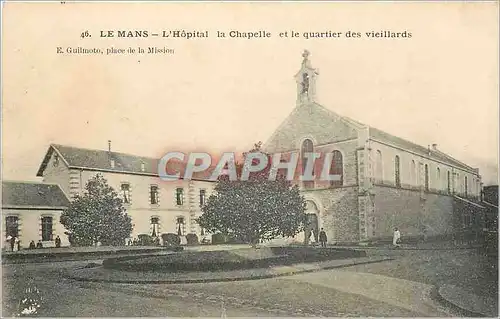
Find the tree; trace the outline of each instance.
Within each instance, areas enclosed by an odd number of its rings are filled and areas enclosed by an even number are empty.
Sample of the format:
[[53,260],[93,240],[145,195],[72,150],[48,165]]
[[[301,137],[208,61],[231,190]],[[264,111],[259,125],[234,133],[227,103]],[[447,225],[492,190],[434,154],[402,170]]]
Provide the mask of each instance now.
[[[199,225],[211,232],[218,232],[254,245],[261,240],[270,240],[280,236],[287,237],[292,237],[304,229],[306,203],[297,185],[292,186],[291,182],[287,180],[281,174],[274,180],[269,181],[270,163],[265,169],[259,172],[252,172],[246,182],[239,179],[231,182],[227,176],[220,176],[214,188],[215,192],[208,199],[206,203],[202,208],[202,214],[197,220]],[[250,152],[261,152],[270,159],[269,155],[261,151],[262,142],[258,142]],[[237,163],[237,173],[240,177],[244,167],[243,163]],[[243,157],[247,158],[248,152]]]
[[73,243],[80,246],[88,246],[97,244],[99,242],[104,245],[122,245],[132,232],[132,225],[130,216],[126,214],[122,201],[112,187],[111,188],[101,174],[98,174],[87,182],[83,195],[76,195],[68,208],[61,214],[60,221],[69,232],[72,238]]

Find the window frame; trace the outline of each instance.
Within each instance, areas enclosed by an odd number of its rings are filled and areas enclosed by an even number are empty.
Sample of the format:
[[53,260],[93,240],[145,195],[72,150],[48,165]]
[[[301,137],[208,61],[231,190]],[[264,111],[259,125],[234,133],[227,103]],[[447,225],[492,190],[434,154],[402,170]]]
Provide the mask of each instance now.
[[[150,205],[159,205],[159,189],[158,185],[153,184],[151,185],[150,186],[149,194],[150,196]],[[155,189],[155,191],[152,190]]]
[[[44,241],[53,241],[54,224],[54,220],[53,216],[41,216],[41,240]],[[47,225],[51,225],[49,229],[46,229]],[[50,223],[45,222],[46,220],[50,220]],[[50,234],[49,232],[50,229]]]
[[[132,204],[131,203],[131,196],[130,183],[126,182],[122,182],[120,185],[120,190],[122,198],[123,204],[128,205]],[[129,187],[126,190],[122,187],[127,186]],[[128,195],[128,198],[125,196]]]
[[183,206],[184,204],[184,188],[180,187],[177,187],[176,190],[176,205],[179,206]]

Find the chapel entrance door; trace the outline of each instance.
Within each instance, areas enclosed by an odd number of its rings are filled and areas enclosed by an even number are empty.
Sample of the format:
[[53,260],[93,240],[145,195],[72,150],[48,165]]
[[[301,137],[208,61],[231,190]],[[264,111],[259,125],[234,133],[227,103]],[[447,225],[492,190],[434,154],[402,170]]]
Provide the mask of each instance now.
[[304,231],[305,239],[304,237],[305,244],[309,244],[310,241],[311,231],[314,233],[314,241],[318,243],[319,226],[319,222],[318,218],[319,214],[319,211],[315,203],[311,201],[306,201],[306,217]]

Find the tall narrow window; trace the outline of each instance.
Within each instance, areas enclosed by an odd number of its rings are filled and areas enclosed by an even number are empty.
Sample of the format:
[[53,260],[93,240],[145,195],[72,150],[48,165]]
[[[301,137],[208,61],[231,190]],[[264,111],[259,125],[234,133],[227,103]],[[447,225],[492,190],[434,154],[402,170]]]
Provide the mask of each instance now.
[[399,156],[396,155],[395,158],[395,186],[399,188],[400,186],[401,188],[400,171],[400,160]]
[[450,195],[451,191],[451,175],[450,171],[447,171],[447,191]]
[[[308,164],[312,159],[308,159],[305,155],[305,154],[314,152],[313,151],[314,147],[313,148],[313,143],[310,139],[306,139],[302,144],[301,152],[302,158],[302,175],[304,175],[304,173]],[[314,181],[304,181],[303,184],[304,188],[313,188],[314,186]],[[315,163],[312,163],[308,165],[312,165]],[[313,176],[314,174],[314,169],[313,171]]]
[[50,241],[52,240],[53,222],[52,217],[42,217],[42,241]]
[[127,183],[123,183],[122,185],[121,183],[122,199],[125,204],[129,204],[130,202],[130,184]]
[[176,191],[176,203],[178,206],[182,206],[184,202],[184,189],[182,188],[177,188]]
[[440,169],[439,166],[436,170],[436,177],[437,187],[440,191],[442,186],[441,180]]
[[309,77],[308,73],[303,73],[302,86],[302,93],[308,93],[309,89]]
[[184,236],[185,234],[185,221],[184,217],[178,217],[176,223],[177,230],[177,234],[180,236]]
[[376,180],[381,181],[383,180],[383,169],[382,154],[380,150],[378,150],[376,151],[375,168],[375,176]]
[[199,199],[200,205],[201,206],[205,205],[206,194],[206,190],[204,189],[200,189]]
[[19,233],[19,218],[16,216],[7,216],[5,220],[6,228],[6,235],[9,236],[14,237],[18,237]]
[[155,205],[158,204],[158,186],[154,185],[151,185],[150,188],[150,203]]
[[151,221],[151,235],[152,237],[156,237],[159,236],[159,218],[157,217],[152,217],[150,223]]
[[417,171],[416,164],[414,160],[412,160],[411,163],[410,171],[411,183],[414,185],[418,185],[417,182]]
[[330,175],[338,175],[340,178],[340,180],[334,180],[330,181],[331,186],[343,186],[343,157],[340,151],[336,150],[332,152],[333,157],[332,159],[332,163],[330,169]]
[[424,175],[425,190],[428,191],[429,189],[429,171],[428,166],[426,163],[424,168],[425,172],[424,170],[425,177]]
[[466,197],[468,193],[468,179],[466,175],[464,178],[464,193]]

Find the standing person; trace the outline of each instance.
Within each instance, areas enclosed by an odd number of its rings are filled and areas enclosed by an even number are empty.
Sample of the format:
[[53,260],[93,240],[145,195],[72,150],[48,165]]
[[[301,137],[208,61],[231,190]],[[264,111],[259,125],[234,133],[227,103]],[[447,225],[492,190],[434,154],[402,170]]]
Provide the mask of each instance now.
[[[6,241],[4,242],[8,243],[5,245],[10,245],[10,241],[12,240],[12,235],[11,237],[10,235],[6,237]],[[5,248],[8,249],[8,246]]]
[[310,236],[309,239],[309,243],[312,245],[314,245],[316,242],[314,231],[315,230],[311,230]]
[[36,246],[37,249],[41,248],[39,249],[43,248],[42,240],[39,240]]
[[34,240],[33,240],[30,242],[29,249],[35,249],[36,247]]
[[20,251],[20,242],[19,238],[16,237],[15,240],[15,247],[16,251]]
[[322,227],[321,230],[319,234],[319,242],[321,243],[321,247],[326,247],[327,237],[326,233]]
[[18,237],[14,236],[12,238],[11,236],[10,243],[11,251],[13,252],[15,247],[16,239]]
[[400,247],[401,235],[399,230],[396,226],[394,230],[393,241],[393,245],[395,248],[399,248]]
[[57,235],[55,240],[55,244],[56,248],[60,248],[61,246],[61,240],[59,236],[60,235]]

